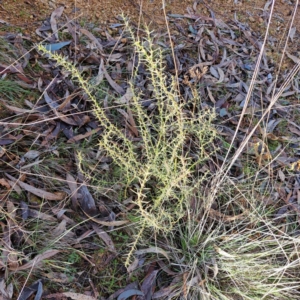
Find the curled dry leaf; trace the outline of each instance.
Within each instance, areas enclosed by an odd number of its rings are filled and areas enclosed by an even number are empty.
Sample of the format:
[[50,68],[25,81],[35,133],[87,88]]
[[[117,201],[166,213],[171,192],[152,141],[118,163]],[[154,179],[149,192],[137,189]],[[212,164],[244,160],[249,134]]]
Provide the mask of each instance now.
[[133,91],[132,91],[131,87],[128,87],[125,94],[120,98],[115,100],[114,102],[120,104],[129,104],[134,95]]
[[10,189],[11,186],[10,185],[4,178],[0,178],[0,185],[5,187],[6,189]]

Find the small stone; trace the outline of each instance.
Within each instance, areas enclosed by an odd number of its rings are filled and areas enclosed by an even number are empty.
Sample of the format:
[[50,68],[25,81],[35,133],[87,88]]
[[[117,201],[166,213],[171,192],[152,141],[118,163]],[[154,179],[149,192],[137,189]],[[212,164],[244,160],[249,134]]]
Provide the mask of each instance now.
[[250,23],[251,22],[255,22],[255,20],[251,15],[249,18]]
[[259,20],[260,23],[263,23],[264,21],[264,19],[260,17]]

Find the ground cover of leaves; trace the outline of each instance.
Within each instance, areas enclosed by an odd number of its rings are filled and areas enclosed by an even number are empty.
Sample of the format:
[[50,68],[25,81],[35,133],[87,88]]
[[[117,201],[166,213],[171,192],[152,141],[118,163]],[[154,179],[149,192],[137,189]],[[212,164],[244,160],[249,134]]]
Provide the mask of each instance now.
[[[120,199],[118,182],[113,179],[118,170],[114,166],[111,158],[96,146],[104,130],[95,115],[90,100],[72,76],[50,59],[38,52],[29,37],[15,33],[9,33],[6,28],[0,40],[0,93],[1,99],[0,148],[1,246],[1,283],[0,290],[3,299],[46,299],[120,299],[143,294],[150,300],[170,296],[181,281],[183,298],[189,286],[202,285],[202,281],[197,274],[188,280],[184,268],[169,263],[169,247],[150,234],[149,243],[138,248],[130,266],[126,268],[124,264],[127,245],[134,241],[132,225],[135,221],[134,187],[129,187],[127,198]],[[288,67],[280,70],[272,52],[278,49],[278,40],[270,35],[249,104],[245,101],[264,36],[249,25],[238,20],[224,21],[219,18],[199,16],[193,8],[183,14],[169,14],[172,42],[165,31],[153,31],[153,42],[165,53],[165,72],[169,77],[178,76],[178,86],[187,114],[192,110],[195,90],[201,97],[200,110],[215,109],[216,115],[214,123],[218,134],[206,164],[199,172],[217,173],[224,163],[229,162],[247,135],[256,125],[289,73]],[[278,100],[257,128],[241,154],[228,171],[227,176],[237,184],[256,181],[254,195],[261,200],[271,220],[281,231],[293,236],[299,236],[299,172],[300,168],[299,79],[297,74],[286,87]],[[125,33],[123,20],[119,18],[107,28],[96,24],[67,19],[63,7],[59,7],[35,30],[48,49],[57,51],[78,67],[107,111],[107,116],[123,130],[129,140],[138,143],[140,137],[139,128],[125,106],[132,96],[128,80],[137,65],[130,37]],[[223,204],[228,195],[217,195],[209,211],[208,221],[212,224],[237,222],[248,212],[249,206],[241,196],[234,202]],[[156,113],[156,102],[153,96],[146,66],[140,63],[135,78],[141,97],[144,110],[150,115]],[[296,31],[289,38],[290,47],[285,58],[287,66],[298,63],[294,42],[300,33]],[[234,137],[234,133],[243,109],[245,116]],[[99,186],[96,175],[106,176],[106,181]],[[132,28],[142,37],[146,34],[132,23]],[[209,274],[207,278],[212,280],[217,273]],[[84,158],[80,165],[79,149]],[[196,154],[190,145],[190,154]],[[175,62],[171,50],[173,45]],[[227,153],[232,142],[233,148]]]

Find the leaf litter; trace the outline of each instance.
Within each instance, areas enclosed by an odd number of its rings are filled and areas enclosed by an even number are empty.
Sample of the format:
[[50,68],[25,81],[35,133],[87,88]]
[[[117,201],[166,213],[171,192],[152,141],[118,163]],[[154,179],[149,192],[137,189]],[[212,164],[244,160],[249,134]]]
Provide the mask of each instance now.
[[[52,241],[59,239],[65,248],[76,245],[91,254],[85,254],[86,260],[96,265],[90,248],[100,251],[100,247],[92,248],[96,235],[100,239],[108,257],[100,256],[100,262],[108,269],[110,263],[121,260],[118,245],[112,235],[113,228],[130,224],[120,205],[113,200],[115,191],[99,191],[81,172],[77,164],[76,147],[81,143],[87,143],[93,146],[92,141],[101,137],[102,130],[87,96],[76,84],[72,77],[49,59],[42,58],[38,52],[32,51],[14,65],[4,62],[0,66],[0,75],[4,78],[18,79],[29,85],[31,89],[42,94],[34,103],[27,99],[23,107],[17,107],[4,99],[0,101],[10,114],[0,121],[0,188],[1,201],[6,201],[7,224],[2,226],[6,244],[0,264],[9,271],[34,270],[46,260],[60,255],[63,251],[56,249],[48,249],[30,259],[17,244],[16,240],[25,245],[29,243],[24,237],[14,238],[8,236],[13,224],[10,220],[16,218],[25,229],[36,219],[53,223],[55,227],[49,234]],[[286,71],[279,80],[275,80],[277,69],[272,60],[264,53],[250,102],[246,105],[245,100],[261,45],[261,37],[246,24],[233,20],[225,23],[219,19],[202,16],[190,10],[187,15],[169,14],[176,59],[175,65],[171,56],[166,56],[165,73],[170,77],[177,67],[180,92],[187,104],[192,100],[195,87],[202,96],[201,106],[215,108],[218,115],[216,125],[224,140],[216,141],[219,150],[217,154],[212,153],[215,166],[207,166],[211,170],[220,167],[225,156],[224,146],[233,143],[234,148],[243,141],[245,132],[249,132],[254,125],[252,118],[245,117],[234,141],[233,134],[244,105],[251,115],[258,119],[271,100],[271,93],[279,91],[281,82],[289,76]],[[123,39],[122,26],[114,26],[114,37],[104,29],[105,37],[96,35],[73,20],[68,22],[66,31],[73,37],[66,40],[59,37],[58,30],[64,24],[63,7],[59,7],[51,15],[50,19],[36,31],[47,40],[46,48],[60,53],[79,66],[90,82],[93,89],[103,98],[103,90],[113,103],[122,106],[117,109],[119,121],[131,133],[132,139],[139,137],[138,128],[130,110],[125,110],[123,105],[130,103],[133,93],[128,83],[128,74],[119,72],[120,67],[129,71],[136,66],[128,46],[128,41]],[[296,121],[298,110],[293,104],[293,95],[299,93],[299,85],[295,80],[285,88],[283,96],[271,110],[264,127],[251,138],[247,155],[253,155],[253,163],[266,168],[261,173],[262,182],[268,172],[267,165],[272,169],[272,176],[279,176],[276,186],[280,200],[276,205],[274,219],[278,222],[284,222],[286,216],[296,216],[299,221],[299,182],[300,158],[299,133],[296,127],[280,127],[280,123],[288,117]],[[169,263],[168,249],[162,247],[139,248],[135,253],[136,264],[132,270],[123,270],[123,275],[133,272],[140,272],[144,279],[143,283],[114,292],[110,298],[107,292],[102,293],[109,299],[127,299],[133,296],[142,296],[146,299],[156,299],[170,295],[176,287],[173,283],[166,285],[157,278],[158,271],[174,277],[175,272],[161,260],[155,265],[156,269],[149,272],[142,262],[151,254],[160,255]],[[148,113],[155,110],[155,101],[151,96],[151,86],[147,80],[147,70],[140,66],[135,80],[143,98],[143,106]],[[241,219],[247,212],[246,208],[231,216],[217,203],[210,211],[210,218],[225,222],[231,222]],[[70,229],[67,221],[54,215],[51,210],[54,206],[67,207],[65,218],[80,218],[80,222]],[[96,299],[91,295],[67,292],[53,294],[54,299]],[[97,155],[93,149],[86,155],[94,162],[96,158],[110,172],[111,162],[103,153]],[[31,295],[25,293],[28,289],[33,291],[38,299],[44,291],[40,281],[24,288],[24,299],[28,299]],[[6,42],[25,54],[24,40],[17,35]],[[230,176],[239,180],[246,176],[241,163],[230,170]],[[12,300],[12,287],[1,280],[1,295]],[[162,33],[157,40],[157,45],[170,50],[169,41]],[[32,70],[27,76],[24,68],[33,61],[42,71],[38,73]],[[16,247],[19,255],[26,258],[21,263],[10,252]],[[295,63],[299,63],[299,58],[287,52],[287,57]],[[200,279],[196,276],[187,283],[192,285]],[[292,41],[297,33],[292,29],[289,36]],[[25,174],[20,163],[28,162]],[[41,166],[48,162],[52,173]],[[59,149],[57,143],[63,143],[65,151]],[[270,146],[270,141],[277,141],[276,148]],[[217,247],[218,253],[231,255]],[[32,201],[32,194],[38,198],[37,202]],[[125,218],[120,220],[114,220],[116,215]],[[60,159],[60,167],[53,157]],[[88,240],[86,244],[81,243],[83,239]],[[260,139],[267,134],[267,140]],[[114,118],[108,110],[109,117]]]

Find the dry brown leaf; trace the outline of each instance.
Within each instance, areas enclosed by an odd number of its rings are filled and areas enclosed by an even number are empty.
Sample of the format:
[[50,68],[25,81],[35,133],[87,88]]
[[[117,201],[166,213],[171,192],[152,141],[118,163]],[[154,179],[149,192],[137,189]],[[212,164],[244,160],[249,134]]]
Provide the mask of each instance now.
[[293,55],[292,55],[286,51],[287,56],[297,64],[300,64],[300,59],[297,57]]
[[20,186],[18,186],[16,182],[9,180],[7,180],[10,185],[15,192],[17,192],[18,195],[21,195],[22,193],[22,188],[21,190]]
[[6,203],[7,209],[8,214],[9,212],[9,217],[12,218],[12,219],[16,217],[16,210],[17,210],[14,204],[12,204],[14,203],[8,200]]
[[20,73],[24,74],[24,69],[23,71],[22,64],[20,63],[15,63],[8,66],[4,64],[1,63],[0,66],[0,75],[4,74],[5,73],[11,72],[12,73]]
[[114,101],[115,103],[122,104],[129,104],[134,95],[133,91],[132,91],[131,87],[128,87],[125,94],[120,98]]
[[1,185],[7,188],[8,189],[10,189],[11,186],[10,185],[4,178],[0,178],[0,185]]
[[60,236],[62,233],[66,232],[66,224],[67,224],[66,220],[62,220],[58,226],[52,231],[53,236],[56,237]]
[[161,299],[171,295],[172,291],[177,288],[178,285],[176,284],[172,285],[171,285],[167,287],[162,288],[153,294],[152,299]]
[[127,267],[127,271],[129,274],[132,273],[136,268],[137,270],[140,260],[137,258],[135,258],[133,262]]
[[8,300],[12,299],[13,293],[13,283],[10,283],[7,287],[6,285],[4,277],[0,282],[0,299],[3,300]]
[[28,209],[27,214],[28,212],[28,216],[34,218],[43,220],[52,222],[56,222],[57,221],[55,217],[52,216],[37,210],[32,209]]
[[64,293],[58,293],[52,294],[45,296],[45,299],[49,299],[64,300],[70,299],[71,300],[97,300],[95,297],[89,296],[82,294],[75,293],[71,292],[66,292]]
[[34,150],[30,150],[24,155],[24,159],[25,158],[32,160],[33,160],[38,157],[41,153],[42,152]]
[[57,250],[49,249],[51,250],[48,250],[43,253],[38,255],[33,259],[27,263],[23,265],[16,268],[10,268],[10,270],[15,271],[19,271],[33,268],[39,264],[40,262],[53,256],[59,253],[61,251]]
[[246,211],[242,213],[237,215],[231,216],[226,215],[218,211],[211,208],[209,212],[209,214],[212,218],[228,222],[232,222],[233,221],[244,218],[244,217],[247,212],[248,211]]
[[75,179],[72,175],[68,173],[66,179],[69,187],[71,191],[71,195],[70,195],[72,202],[73,209],[74,207],[75,209],[78,205],[77,194],[78,190],[77,183]]
[[278,175],[282,182],[285,182],[285,176],[283,172],[281,172],[283,171],[279,169],[278,171]]
[[113,242],[109,235],[102,229],[95,225],[93,225],[93,228],[97,234],[104,242],[108,247],[109,250],[113,252],[115,252],[115,247]]
[[127,122],[126,123],[127,126],[132,132],[137,138],[139,135],[135,121],[134,121],[132,113],[130,109],[128,109],[128,112],[126,112],[122,109],[117,109],[117,111],[121,113],[125,118]]
[[33,110],[24,109],[16,107],[6,104],[6,102],[4,100],[0,99],[1,103],[8,109],[17,114],[28,113],[32,113],[35,111]]
[[6,149],[5,148],[0,146],[0,158],[6,153]]
[[58,31],[56,18],[60,18],[63,12],[64,8],[64,6],[62,6],[57,8],[52,12],[50,20],[51,28],[56,39],[59,40],[58,35]]
[[97,209],[94,198],[93,197],[89,191],[86,185],[84,183],[80,185],[79,192],[81,195],[80,201],[79,199],[81,209],[88,215],[90,215],[95,216],[97,213]]
[[253,146],[254,146],[254,150],[258,164],[261,165],[261,163],[272,160],[272,156],[269,150],[268,146],[265,142],[260,139],[256,137],[253,138],[254,143]]
[[167,267],[165,263],[161,260],[158,260],[157,262],[158,264],[164,272],[172,276],[175,276],[179,274],[176,272],[174,272]]
[[95,44],[98,48],[101,54],[102,52],[103,54],[103,48],[102,46],[95,36],[87,30],[83,28],[82,29],[81,27],[80,32],[86,35],[91,41],[95,43]]
[[77,96],[77,95],[78,94],[74,93],[70,95],[67,95],[65,100],[57,107],[57,110],[60,111],[64,110],[65,107],[69,104],[71,100]]
[[75,240],[76,245],[77,244],[79,243],[84,239],[92,235],[95,231],[93,230],[89,230],[85,232]]
[[76,126],[78,125],[76,121],[73,118],[69,117],[66,116],[59,112],[55,110],[55,113],[61,120],[69,125]]
[[6,176],[10,179],[15,182],[21,187],[27,191],[39,197],[43,198],[47,200],[53,200],[57,201],[62,200],[65,198],[65,193],[61,192],[57,193],[58,194],[48,192],[41,189],[36,188],[19,180],[18,180],[12,176],[6,173]]
[[103,221],[96,218],[90,216],[83,210],[82,210],[84,213],[88,218],[96,223],[101,224],[99,225],[110,226],[121,226],[128,223],[130,222],[128,220],[118,221]]
[[97,133],[100,129],[101,128],[97,128],[92,130],[88,132],[87,132],[84,134],[80,134],[71,138],[67,141],[67,143],[71,143],[76,142],[80,140],[90,136],[95,133]]
[[102,71],[108,82],[111,86],[111,87],[115,89],[115,91],[119,93],[119,94],[123,94],[125,93],[124,89],[115,82],[110,76],[107,72],[105,66],[103,66],[102,69]]
[[216,104],[216,101],[213,96],[211,90],[207,87],[208,96],[213,103],[214,104]]
[[166,251],[158,247],[150,247],[146,249],[143,249],[135,251],[135,254],[138,255],[144,254],[151,253],[161,254],[169,260],[169,257]]
[[79,126],[83,126],[85,124],[89,123],[91,120],[89,116],[87,115],[77,115],[75,114],[72,116],[75,121],[76,121],[78,127]]
[[53,293],[55,294],[50,294],[44,297],[45,299],[49,299],[54,300],[52,299],[59,300],[68,300],[67,296],[63,295],[65,294],[59,293]]
[[290,126],[289,125],[289,130],[293,133],[299,136],[300,136],[300,130],[297,129],[297,128]]
[[147,295],[147,298],[145,299],[152,299],[153,292],[155,289],[156,285],[156,281],[157,273],[160,271],[158,270],[154,270],[150,273],[146,275],[148,276],[145,277],[141,286],[141,292],[145,295]]
[[98,70],[98,73],[96,77],[93,78],[93,86],[97,86],[102,82],[104,77],[103,71],[104,61],[102,57],[101,60]]
[[137,138],[139,135],[138,129],[137,128],[136,123],[133,116],[131,109],[128,107],[127,111],[128,117],[128,123],[129,121],[131,131],[132,131]]
[[52,282],[64,283],[68,283],[69,281],[69,276],[67,274],[63,273],[54,272],[46,273],[41,272],[41,274],[42,276],[47,278]]

